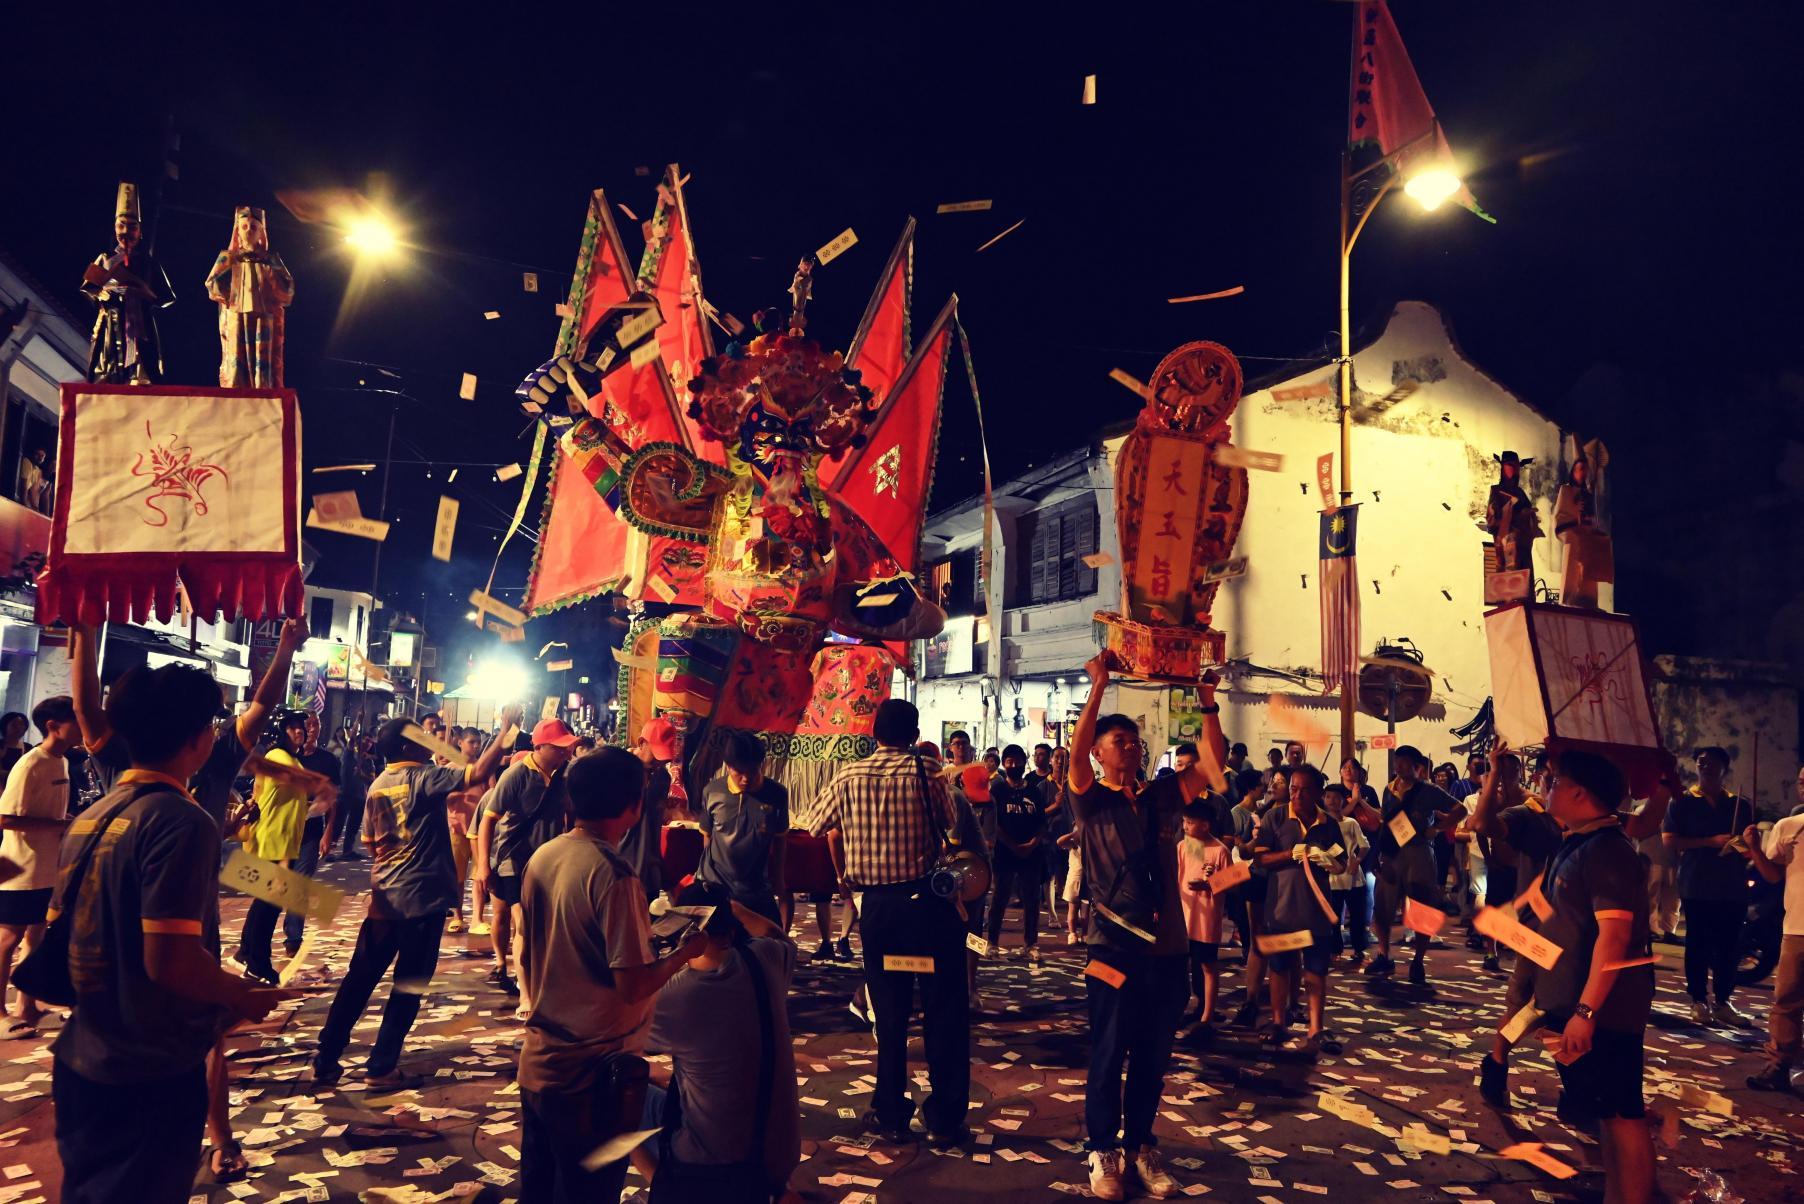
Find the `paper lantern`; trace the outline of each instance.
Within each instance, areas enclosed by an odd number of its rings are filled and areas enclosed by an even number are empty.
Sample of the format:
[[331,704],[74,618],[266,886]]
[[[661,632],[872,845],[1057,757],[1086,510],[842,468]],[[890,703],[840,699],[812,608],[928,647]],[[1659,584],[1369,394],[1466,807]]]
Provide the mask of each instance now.
[[1625,771],[1636,794],[1645,798],[1665,762],[1635,624],[1629,616],[1541,604],[1519,603],[1488,612],[1485,617],[1498,734],[1513,748],[1584,749],[1607,755]]

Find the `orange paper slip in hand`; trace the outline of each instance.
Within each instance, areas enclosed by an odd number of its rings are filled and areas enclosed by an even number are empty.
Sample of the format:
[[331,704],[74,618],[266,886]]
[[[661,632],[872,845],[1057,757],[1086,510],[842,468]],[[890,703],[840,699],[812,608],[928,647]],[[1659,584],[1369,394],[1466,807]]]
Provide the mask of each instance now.
[[1256,942],[1259,951],[1267,955],[1302,949],[1313,945],[1313,936],[1307,929],[1293,932],[1258,936]]
[[1438,908],[1421,903],[1413,898],[1405,898],[1403,913],[1405,925],[1413,931],[1430,936],[1438,934],[1442,929],[1446,920],[1446,914]]
[[1493,937],[1516,952],[1527,957],[1542,968],[1550,970],[1555,966],[1563,952],[1561,948],[1541,935],[1528,929],[1512,915],[1499,908],[1484,907],[1474,916],[1473,925],[1481,934]]
[[1100,961],[1091,960],[1084,969],[1084,976],[1094,978],[1118,990],[1125,984],[1126,976],[1123,972]]

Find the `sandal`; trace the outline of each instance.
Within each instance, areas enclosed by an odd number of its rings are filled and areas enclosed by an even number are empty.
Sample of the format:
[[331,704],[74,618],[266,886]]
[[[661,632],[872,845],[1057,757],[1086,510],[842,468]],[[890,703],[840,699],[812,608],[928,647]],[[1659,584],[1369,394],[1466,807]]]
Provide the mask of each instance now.
[[447,931],[454,933],[460,933],[464,931],[465,927],[465,923],[461,917],[454,916],[447,922]]
[[245,1177],[249,1169],[249,1164],[238,1142],[234,1140],[224,1145],[214,1145],[209,1152],[209,1172],[214,1184],[229,1184]]
[[7,1040],[33,1038],[41,1035],[40,1031],[35,1024],[17,1017],[8,1017],[7,1023],[4,1029],[0,1031],[0,1040]]

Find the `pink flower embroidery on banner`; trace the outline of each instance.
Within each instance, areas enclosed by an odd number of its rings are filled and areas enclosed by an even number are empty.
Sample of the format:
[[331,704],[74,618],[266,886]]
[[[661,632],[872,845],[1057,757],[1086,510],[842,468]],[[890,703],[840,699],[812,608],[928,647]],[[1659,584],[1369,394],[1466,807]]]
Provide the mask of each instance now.
[[204,494],[204,486],[214,475],[229,481],[229,474],[220,466],[209,463],[196,463],[192,446],[177,443],[177,436],[173,432],[162,446],[155,445],[151,424],[146,421],[146,437],[153,442],[148,452],[140,452],[131,471],[133,476],[151,476],[151,492],[143,504],[157,516],[142,519],[147,526],[162,527],[169,524],[169,514],[155,503],[161,499],[175,497],[189,502],[196,516],[205,516],[210,508]]

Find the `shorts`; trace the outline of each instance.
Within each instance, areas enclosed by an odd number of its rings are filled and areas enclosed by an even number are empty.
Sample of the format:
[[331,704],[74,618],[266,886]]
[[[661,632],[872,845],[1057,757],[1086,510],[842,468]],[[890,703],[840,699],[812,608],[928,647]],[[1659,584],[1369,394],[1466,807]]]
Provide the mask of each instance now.
[[1562,1086],[1564,1106],[1581,1116],[1601,1120],[1615,1119],[1638,1120],[1646,1116],[1643,1089],[1644,1067],[1644,1041],[1642,1032],[1624,1032],[1599,1028],[1594,1031],[1591,1050],[1572,1064],[1557,1066]]
[[1517,891],[1518,875],[1516,867],[1491,864],[1487,866],[1486,889],[1484,901],[1485,905],[1496,907],[1506,907],[1514,900]]
[[1083,884],[1082,861],[1079,851],[1073,848],[1070,852],[1069,864],[1061,897],[1067,904],[1076,904],[1083,896]]
[[1428,906],[1441,908],[1443,896],[1438,884],[1432,849],[1424,845],[1409,847],[1392,856],[1381,860],[1377,874],[1375,920],[1387,924],[1394,922],[1406,897]]
[[1266,966],[1270,970],[1282,973],[1292,973],[1300,966],[1306,973],[1325,976],[1329,971],[1333,958],[1333,932],[1325,928],[1311,928],[1312,944],[1301,949],[1266,954]]
[[1216,963],[1218,946],[1216,942],[1206,942],[1190,940],[1188,944],[1189,955],[1192,962],[1201,966]]
[[1525,1006],[1532,1001],[1536,964],[1525,955],[1517,954],[1506,988],[1504,1015],[1500,1027],[1507,1024]]
[[504,876],[493,873],[488,880],[487,889],[490,897],[511,906],[520,904],[521,879],[516,876]]
[[0,925],[11,927],[28,927],[44,924],[54,888],[48,887],[37,889],[10,889],[0,890]]
[[453,826],[450,837],[453,859],[460,888],[467,880],[474,849],[469,839]]

